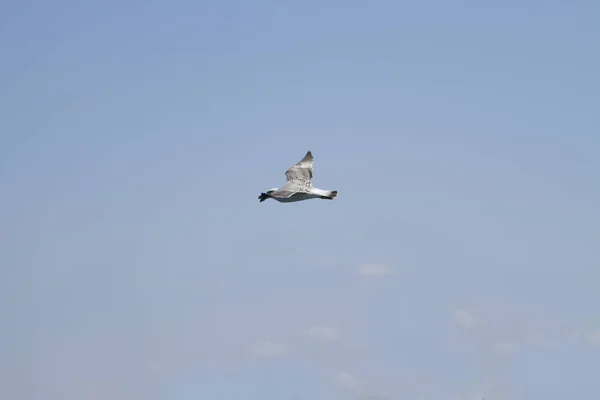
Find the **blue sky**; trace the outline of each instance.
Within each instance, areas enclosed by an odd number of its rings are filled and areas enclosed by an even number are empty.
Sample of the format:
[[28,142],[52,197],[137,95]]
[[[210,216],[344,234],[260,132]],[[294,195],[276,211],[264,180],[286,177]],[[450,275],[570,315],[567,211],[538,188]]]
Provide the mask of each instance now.
[[[592,1],[454,2],[264,1],[117,1],[89,2],[4,1],[0,6],[0,310],[0,397],[25,400],[138,399],[149,400],[226,399],[357,399],[364,395],[401,399],[558,399],[600,396],[597,372],[600,367],[600,223],[598,173],[600,169],[600,54],[600,4]],[[284,184],[284,170],[301,159],[309,149],[315,154],[314,186],[340,191],[337,200],[283,204],[258,201],[259,192]]]

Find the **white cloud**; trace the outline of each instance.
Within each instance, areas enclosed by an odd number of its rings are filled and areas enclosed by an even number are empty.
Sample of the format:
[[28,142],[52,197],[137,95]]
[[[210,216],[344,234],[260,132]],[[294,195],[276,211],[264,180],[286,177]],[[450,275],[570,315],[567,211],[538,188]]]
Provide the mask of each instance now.
[[543,345],[547,344],[547,342],[545,338],[540,334],[532,334],[528,336],[527,341],[530,345]]
[[503,355],[509,355],[513,353],[519,348],[519,344],[515,342],[503,342],[505,343],[500,343],[496,344],[495,349],[498,354]]
[[600,330],[587,334],[587,339],[588,343],[593,345],[600,346]]
[[574,329],[570,329],[564,334],[566,342],[572,345],[582,345],[586,344],[594,346],[600,346],[600,329],[593,331],[578,330]]
[[87,387],[87,394],[86,399],[95,400],[100,398],[99,394],[98,396],[98,391],[96,388],[96,387],[90,385],[90,386]]
[[582,336],[581,332],[573,330],[569,330],[566,335],[568,343],[573,344],[577,344],[581,342]]
[[362,264],[357,267],[357,272],[362,275],[367,276],[371,276],[371,277],[387,275],[394,273],[393,269],[387,266],[379,264]]
[[289,348],[284,344],[280,344],[269,341],[263,341],[255,344],[252,350],[255,355],[268,357],[271,356],[281,356],[289,354]]
[[152,362],[147,365],[147,371],[151,374],[155,375],[159,375],[162,371],[162,366],[157,361],[153,361],[155,362]]
[[528,344],[534,346],[539,346],[544,347],[551,348],[559,346],[559,342],[549,340],[548,338],[540,334],[533,334],[528,336],[527,341]]
[[474,323],[474,318],[472,314],[465,310],[459,309],[460,310],[455,310],[454,315],[454,319],[455,323],[464,327],[468,329],[472,327]]
[[477,392],[466,398],[469,400],[480,400],[485,399],[485,395],[481,392]]
[[327,326],[314,326],[309,329],[308,334],[313,337],[325,340],[331,340],[335,339],[339,336],[339,332],[335,328]]
[[354,391],[358,390],[358,389],[362,383],[362,382],[348,373],[344,372],[338,372],[336,376],[336,381],[337,379],[338,384],[346,389]]

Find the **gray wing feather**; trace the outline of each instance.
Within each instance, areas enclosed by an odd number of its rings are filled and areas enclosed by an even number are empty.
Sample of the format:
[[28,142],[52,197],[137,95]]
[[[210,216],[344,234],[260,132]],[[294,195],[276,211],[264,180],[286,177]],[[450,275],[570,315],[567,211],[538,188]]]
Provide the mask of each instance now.
[[312,154],[309,150],[302,160],[285,171],[286,179],[286,184],[278,190],[270,194],[272,197],[281,198],[288,198],[297,193],[309,193],[312,186],[312,179],[313,175],[312,171],[313,165],[313,158]]
[[287,187],[286,186],[288,185],[284,185],[284,187],[283,187],[278,190],[274,192],[270,193],[270,196],[276,198],[288,198],[292,196],[294,194],[299,192],[303,192],[303,190],[299,188]]
[[313,172],[312,172],[314,160],[312,153],[308,151],[302,160],[293,166],[288,169],[285,173],[287,181],[284,187],[289,186],[296,186],[305,190],[309,190],[312,186],[312,182]]

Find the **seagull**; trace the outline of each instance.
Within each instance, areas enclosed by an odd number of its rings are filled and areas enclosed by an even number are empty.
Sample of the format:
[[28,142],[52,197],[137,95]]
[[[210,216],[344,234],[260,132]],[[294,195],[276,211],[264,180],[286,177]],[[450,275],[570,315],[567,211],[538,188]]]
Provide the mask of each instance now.
[[286,177],[286,184],[280,188],[273,188],[261,194],[258,199],[262,202],[270,198],[283,203],[300,201],[318,198],[332,200],[337,197],[337,190],[325,190],[316,188],[312,186],[313,169],[313,155],[309,150],[302,160],[293,166],[287,169],[285,173]]

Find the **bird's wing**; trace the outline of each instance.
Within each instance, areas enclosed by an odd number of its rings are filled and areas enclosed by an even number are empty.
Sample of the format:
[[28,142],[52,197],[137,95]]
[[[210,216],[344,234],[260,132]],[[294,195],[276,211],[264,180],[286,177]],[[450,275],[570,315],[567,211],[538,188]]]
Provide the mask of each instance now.
[[270,196],[277,198],[288,198],[297,193],[310,193],[310,186],[307,186],[299,184],[295,181],[288,181],[285,185],[278,189],[277,191],[270,193]]
[[312,186],[313,168],[313,156],[311,152],[312,151],[308,151],[302,160],[293,166],[288,169],[285,173],[287,181],[286,186],[297,186],[300,188],[307,190]]
[[278,198],[288,198],[290,197],[296,193],[300,192],[304,192],[305,191],[295,186],[288,186],[287,184],[283,186],[283,187],[276,191],[269,194],[271,197]]

